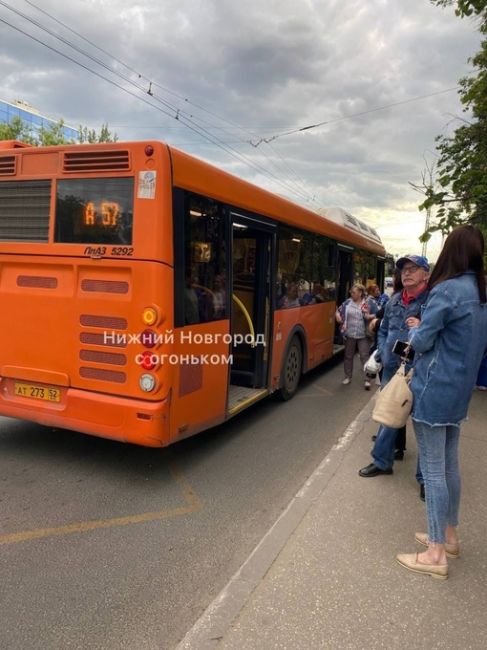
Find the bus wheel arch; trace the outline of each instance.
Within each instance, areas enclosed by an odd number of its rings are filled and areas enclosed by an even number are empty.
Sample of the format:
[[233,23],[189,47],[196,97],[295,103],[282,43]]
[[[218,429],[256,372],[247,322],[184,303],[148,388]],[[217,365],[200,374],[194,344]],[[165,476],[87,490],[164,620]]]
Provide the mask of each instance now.
[[297,391],[302,374],[306,371],[307,350],[305,333],[301,327],[295,327],[291,332],[287,341],[281,369],[280,380],[280,387],[277,393],[278,398],[284,401],[291,399]]

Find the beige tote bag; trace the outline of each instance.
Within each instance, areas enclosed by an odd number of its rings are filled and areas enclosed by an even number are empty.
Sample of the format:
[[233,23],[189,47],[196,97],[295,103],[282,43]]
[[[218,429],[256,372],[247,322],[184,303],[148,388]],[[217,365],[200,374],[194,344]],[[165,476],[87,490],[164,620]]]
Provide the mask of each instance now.
[[405,363],[402,363],[397,372],[386,385],[377,395],[376,401],[372,415],[373,420],[385,426],[393,428],[399,428],[405,425],[412,409],[413,397],[409,384],[412,378],[413,370],[411,369],[406,375],[405,370]]

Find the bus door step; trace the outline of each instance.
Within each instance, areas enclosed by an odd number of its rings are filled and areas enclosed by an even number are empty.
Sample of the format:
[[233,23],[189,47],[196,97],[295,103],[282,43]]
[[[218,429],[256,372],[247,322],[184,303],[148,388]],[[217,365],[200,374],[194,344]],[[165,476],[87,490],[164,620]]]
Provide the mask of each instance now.
[[250,371],[233,369],[231,372],[231,379],[230,383],[234,385],[250,387],[253,387],[254,379],[254,373]]

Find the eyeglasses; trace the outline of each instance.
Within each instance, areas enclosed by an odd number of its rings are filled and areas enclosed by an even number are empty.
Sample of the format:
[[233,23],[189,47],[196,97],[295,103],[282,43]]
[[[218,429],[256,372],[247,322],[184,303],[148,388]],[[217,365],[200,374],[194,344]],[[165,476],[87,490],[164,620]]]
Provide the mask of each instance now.
[[411,265],[413,266],[406,266],[401,269],[401,273],[404,274],[411,273],[409,274],[416,273],[420,268],[422,268],[416,265]]

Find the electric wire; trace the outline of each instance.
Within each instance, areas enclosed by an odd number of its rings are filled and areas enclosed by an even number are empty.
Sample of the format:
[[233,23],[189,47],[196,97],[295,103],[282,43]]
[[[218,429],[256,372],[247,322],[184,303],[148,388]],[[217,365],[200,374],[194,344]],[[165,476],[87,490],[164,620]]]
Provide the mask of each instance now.
[[[136,74],[138,78],[143,79],[152,85],[159,88],[165,92],[172,95],[185,102],[196,107],[197,108],[223,121],[226,121],[239,129],[243,128],[213,112],[183,96],[176,92],[171,90],[148,77],[135,69],[115,56],[91,41],[87,38],[41,8],[30,0],[23,0],[28,4],[47,16],[60,25],[108,56],[109,57],[135,74]],[[216,126],[213,128],[226,128]]]
[[[396,106],[423,100],[438,95],[458,90],[458,85],[444,90],[380,106],[350,115],[323,121],[316,124],[291,129],[267,138],[260,138],[255,142],[251,140],[228,142],[224,144],[237,144],[245,142],[256,148],[263,143],[269,145],[273,141],[279,138],[296,133],[302,132],[323,126],[359,117]],[[134,73],[140,78],[146,80],[150,84],[149,88],[153,85],[191,105],[231,125],[236,129],[244,131],[252,137],[256,137],[255,133],[242,126],[215,113],[179,94],[163,86],[147,77],[71,28],[67,25],[41,8],[30,0],[23,0],[28,4],[33,7],[96,48]],[[300,187],[306,183],[275,149],[271,148],[274,154],[278,156],[288,171],[298,179],[300,189],[307,191],[305,187]],[[118,73],[102,62],[74,46],[66,40],[55,36],[67,44],[116,74]],[[208,124],[205,128],[228,130],[226,127]],[[0,0],[0,4],[17,12]],[[53,35],[49,30],[35,23],[42,29]],[[267,158],[270,163],[277,167],[271,158]],[[181,110],[171,106],[171,110]],[[170,105],[161,100],[166,106],[170,107]],[[21,15],[29,20],[31,20],[22,13]],[[120,75],[126,80],[128,79]]]
[[[63,43],[107,70],[111,73],[116,75],[142,92],[149,94],[155,101],[159,102],[167,108],[175,112],[174,119],[180,119],[181,115],[185,116],[191,123],[204,131],[208,123],[199,118],[205,125],[204,127],[194,122],[196,118],[192,115],[182,110],[178,107],[172,105],[156,96],[151,90],[152,82],[148,90],[136,83],[130,78],[114,69],[101,60],[75,45],[63,37],[55,33],[32,18],[12,7],[2,0],[0,0],[0,4],[11,11]],[[287,181],[281,180],[278,182],[287,184],[287,190],[292,192],[304,200],[309,201],[313,201],[313,197],[309,194],[307,190],[298,183],[291,179]],[[282,170],[280,170],[274,161],[266,156],[268,162],[276,169],[279,174],[282,174]],[[276,181],[277,177],[269,171],[259,166],[262,172],[271,174]],[[230,145],[231,143],[225,142],[214,136],[220,143]],[[109,56],[113,58],[107,51],[98,48]],[[44,13],[58,22],[55,18],[41,10]],[[299,178],[294,170],[290,171],[298,178]],[[86,39],[84,39],[95,47],[98,47]],[[248,141],[241,140],[240,143],[247,143]],[[236,152],[241,156],[246,157],[240,152]],[[210,125],[212,127],[217,129],[216,125]],[[253,161],[252,165],[258,164]],[[139,79],[142,75],[138,73]],[[129,66],[124,66],[132,70]],[[213,140],[212,144],[217,144]],[[289,183],[294,184],[289,187]],[[28,3],[35,6],[32,2]],[[66,27],[63,23],[59,23]],[[124,63],[118,60],[124,65]]]
[[[29,0],[23,0],[28,4],[86,42],[135,74],[149,83],[149,91],[139,87],[140,91],[145,91],[159,101],[151,90],[152,86],[156,87],[205,112],[230,125],[234,128],[245,132],[252,138],[257,137],[255,131],[251,132],[246,127],[242,127],[234,122],[215,113],[179,94],[172,91],[147,77],[104,49],[100,47],[70,27]],[[0,0],[0,4],[11,10],[64,43],[111,72],[117,74],[130,83],[134,82],[95,57],[43,26],[38,22]],[[300,192],[304,192],[313,202],[313,198],[304,187],[305,183],[294,170],[274,148],[274,153],[283,163],[286,169],[299,180],[297,181],[290,181],[298,186]],[[279,174],[283,172],[272,159],[266,156],[268,162],[272,164]],[[228,130],[228,128],[206,123],[206,128],[223,129]],[[161,100],[164,105],[172,110],[183,113],[180,108],[175,108]],[[239,140],[234,143],[252,144],[250,140]],[[188,115],[189,118],[197,119],[192,115]],[[226,142],[226,144],[235,144],[233,143]]]
[[[162,111],[171,118],[179,120],[187,128],[191,128],[181,118],[181,114],[197,128],[192,129],[201,137],[206,137],[211,143],[224,148],[234,143],[223,141],[208,132],[208,128],[227,130],[229,128],[207,123],[205,127],[194,122],[196,117],[154,95],[150,90],[153,85],[160,88],[166,92],[231,125],[236,129],[246,131],[251,137],[255,137],[255,133],[231,121],[224,118],[155,82],[150,79],[74,30],[29,0],[25,0],[25,2],[50,18],[111,58],[150,84],[148,91],[128,77],[115,70],[102,61],[76,46],[61,36],[57,35],[34,19],[13,8],[2,0],[0,0],[0,4],[22,17],[81,54],[132,85],[142,92],[146,92],[158,102],[170,110],[175,112],[175,116]],[[316,201],[303,186],[305,182],[275,149],[269,144],[278,138],[331,124],[359,117],[389,108],[414,102],[442,94],[458,90],[458,86],[369,109],[358,113],[284,131],[267,138],[259,138],[257,142],[238,140],[235,144],[246,142],[256,148],[263,143],[268,145],[276,156],[278,156],[289,172],[295,176],[298,182],[289,180],[299,187],[299,193],[295,189],[291,190],[305,200]],[[282,186],[283,182],[268,170],[253,162],[249,162],[242,153],[230,147],[234,155],[256,169],[256,164],[260,171],[270,176]],[[94,74],[99,74],[75,60],[58,51],[53,50]],[[153,107],[158,108],[151,103],[132,93],[128,93]],[[202,130],[206,135],[202,135],[197,129]],[[2,22],[16,29],[6,21]],[[118,87],[128,92],[125,88],[114,84]],[[276,167],[274,161],[267,159]],[[41,41],[37,41],[48,47],[50,47]],[[26,35],[33,38],[28,34],[19,30]],[[199,121],[206,122],[199,117]],[[289,192],[289,186],[285,184]],[[107,80],[104,76],[100,78]],[[228,153],[228,149],[223,149]]]
[[356,118],[379,111],[385,110],[389,108],[418,101],[442,94],[454,91],[459,89],[459,85],[454,87],[412,98],[395,102],[350,115],[323,121],[318,123],[294,129],[284,132],[276,134],[269,138],[262,138],[255,143],[251,142],[252,146],[257,147],[263,143],[269,144],[271,142],[279,138],[296,133],[305,131],[317,128],[321,126]]
[[[117,71],[98,58],[88,52],[73,44],[62,36],[57,34],[34,19],[20,11],[14,8],[3,0],[0,0],[0,4],[6,8],[50,35],[51,36],[84,56],[102,67],[108,71],[120,77],[140,90],[146,93],[147,89],[139,85],[125,75]],[[179,109],[164,101],[157,98],[161,103],[171,110],[174,110],[177,115],[178,112],[183,113]],[[146,94],[153,96],[150,92]],[[189,113],[187,117],[192,117]]]
[[66,54],[60,51],[0,17],[0,21],[6,25],[72,62],[135,98],[173,119],[177,119],[189,129],[197,134],[201,137],[205,138],[235,158],[251,167],[270,178],[288,192],[290,191],[303,200],[309,201],[309,195],[302,192],[298,192],[276,176],[271,172],[257,163],[250,161],[240,152],[228,146],[218,138],[207,132],[202,127],[190,125],[191,120],[177,115],[175,116],[152,103],[117,83]]

